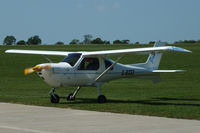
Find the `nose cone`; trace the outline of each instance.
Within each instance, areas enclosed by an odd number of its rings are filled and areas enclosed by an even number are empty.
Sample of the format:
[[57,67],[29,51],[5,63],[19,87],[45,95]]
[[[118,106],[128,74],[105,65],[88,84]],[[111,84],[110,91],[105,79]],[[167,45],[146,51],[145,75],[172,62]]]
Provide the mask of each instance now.
[[33,68],[42,79],[45,80],[49,78],[47,77],[51,77],[50,76],[52,72],[51,73],[52,69],[51,71],[52,66],[49,64],[39,64],[37,65]]
[[[62,75],[72,67],[69,64],[65,63],[53,63],[49,64],[39,64],[39,66],[43,66],[45,68],[43,69],[39,72],[38,73],[39,76],[48,84],[53,87],[60,87],[62,79],[63,78]],[[50,64],[50,68],[49,66]]]

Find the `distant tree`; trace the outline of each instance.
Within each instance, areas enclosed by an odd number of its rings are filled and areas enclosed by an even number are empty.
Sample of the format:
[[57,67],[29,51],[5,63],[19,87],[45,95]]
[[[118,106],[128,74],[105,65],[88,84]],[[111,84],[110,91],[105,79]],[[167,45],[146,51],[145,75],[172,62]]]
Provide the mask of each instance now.
[[197,41],[193,40],[183,40],[185,41],[180,40],[179,41],[175,41],[174,44],[190,44],[197,43]]
[[122,41],[118,40],[115,40],[114,39],[113,44],[122,44]]
[[84,42],[83,40],[84,44],[90,44],[91,43],[92,35],[88,34],[84,35]]
[[39,36],[37,35],[34,36],[29,38],[27,42],[28,45],[38,45],[42,43],[42,42]]
[[81,42],[77,39],[73,39],[69,44],[79,44]]
[[180,44],[184,42],[181,40],[177,41],[175,41],[174,44]]
[[133,43],[137,45],[141,43],[138,42]]
[[126,39],[127,40],[115,40],[114,39],[113,44],[130,44],[130,40]]
[[26,42],[24,40],[20,40],[15,44],[20,45],[26,45]]
[[110,41],[104,40],[104,44],[110,44]]
[[16,38],[13,36],[6,36],[3,42],[4,45],[12,45],[16,43]]
[[59,41],[54,44],[56,45],[64,45],[64,42],[60,41]]
[[197,43],[200,44],[200,40],[198,40]]
[[130,40],[122,40],[122,42],[121,40],[122,44],[130,44]]
[[196,43],[196,41],[194,40],[184,40],[183,43]]
[[80,42],[78,43],[82,45],[85,43],[82,41]]
[[91,44],[104,44],[104,42],[101,38],[97,37],[97,38],[91,41]]
[[150,41],[149,44],[155,44],[155,41]]

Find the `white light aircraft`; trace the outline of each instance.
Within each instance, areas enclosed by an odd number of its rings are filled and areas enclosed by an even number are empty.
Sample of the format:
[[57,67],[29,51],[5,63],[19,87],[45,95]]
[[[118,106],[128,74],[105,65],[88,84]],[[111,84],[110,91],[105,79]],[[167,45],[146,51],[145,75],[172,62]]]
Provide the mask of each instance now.
[[[66,100],[75,100],[75,96],[82,87],[87,86],[93,86],[97,88],[98,96],[98,100],[97,98],[98,103],[105,103],[107,100],[105,96],[100,94],[100,88],[104,83],[115,79],[124,78],[140,78],[149,79],[155,82],[159,82],[160,78],[160,73],[175,72],[183,72],[183,70],[157,70],[162,56],[162,52],[168,51],[185,52],[191,52],[191,51],[181,48],[173,46],[163,46],[166,44],[162,42],[156,42],[154,47],[139,48],[130,49],[112,50],[99,51],[87,52],[76,52],[54,51],[28,50],[6,50],[5,53],[29,54],[44,55],[49,62],[47,63],[39,64],[31,68],[24,69],[25,75],[35,72],[48,84],[52,87],[50,94],[50,101],[53,103],[59,103],[59,96],[54,93],[56,88],[62,87],[73,86],[78,87],[75,92],[68,95]],[[134,53],[149,53],[149,57],[145,63],[133,64],[126,65],[118,63],[123,57]],[[49,55],[66,56],[61,62],[57,63],[52,63],[50,59],[47,56]],[[107,58],[107,56],[116,54],[120,56],[114,61]]]

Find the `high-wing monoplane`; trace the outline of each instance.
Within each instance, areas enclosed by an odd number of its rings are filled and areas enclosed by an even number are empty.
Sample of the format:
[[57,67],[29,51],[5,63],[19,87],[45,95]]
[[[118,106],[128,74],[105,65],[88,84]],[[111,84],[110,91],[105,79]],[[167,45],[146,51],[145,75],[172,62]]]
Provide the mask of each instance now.
[[[182,72],[185,70],[158,70],[158,69],[162,55],[162,52],[168,51],[177,52],[191,52],[191,51],[181,48],[173,46],[165,46],[165,43],[160,42],[156,42],[154,47],[137,48],[132,49],[110,50],[101,51],[83,52],[76,52],[54,51],[28,50],[13,50],[15,49],[6,50],[5,53],[29,54],[44,55],[48,59],[49,63],[39,64],[31,68],[26,68],[24,71],[25,75],[35,72],[49,85],[52,87],[50,94],[50,101],[53,103],[59,103],[59,96],[55,93],[55,89],[61,87],[76,86],[77,88],[75,92],[68,95],[66,100],[75,100],[75,96],[82,87],[87,86],[93,86],[97,88],[98,96],[97,102],[101,103],[105,103],[107,100],[105,96],[100,93],[100,88],[104,83],[115,79],[124,78],[140,78],[149,79],[155,82],[160,82],[160,73],[175,72]],[[133,64],[124,65],[119,63],[119,62],[123,57],[135,53],[148,53],[149,57],[145,63]],[[61,62],[57,63],[52,63],[48,56],[48,55],[65,56],[65,57]],[[115,54],[120,56],[114,61],[106,57]]]

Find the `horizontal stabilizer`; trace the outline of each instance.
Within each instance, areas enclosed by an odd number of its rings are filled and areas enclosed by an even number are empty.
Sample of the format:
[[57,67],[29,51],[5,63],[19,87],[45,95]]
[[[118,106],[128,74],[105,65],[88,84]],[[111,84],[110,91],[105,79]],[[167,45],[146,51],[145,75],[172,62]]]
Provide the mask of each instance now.
[[151,72],[158,73],[166,73],[179,72],[185,72],[185,70],[154,70]]

